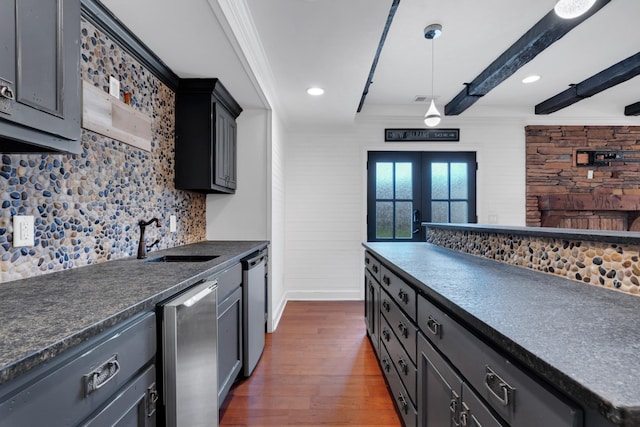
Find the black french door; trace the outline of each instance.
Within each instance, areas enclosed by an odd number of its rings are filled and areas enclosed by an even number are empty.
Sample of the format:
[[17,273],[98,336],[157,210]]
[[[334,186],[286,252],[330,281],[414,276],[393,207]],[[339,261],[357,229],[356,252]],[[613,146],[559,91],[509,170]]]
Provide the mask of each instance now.
[[464,223],[477,223],[476,210],[476,159],[475,152],[379,152],[373,151],[368,153],[367,234],[367,241],[425,241],[423,222]]

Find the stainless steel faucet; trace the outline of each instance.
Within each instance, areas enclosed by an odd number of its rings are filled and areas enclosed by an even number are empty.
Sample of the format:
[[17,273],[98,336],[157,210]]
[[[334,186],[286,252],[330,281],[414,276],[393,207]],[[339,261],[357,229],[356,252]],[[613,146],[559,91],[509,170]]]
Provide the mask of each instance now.
[[146,241],[144,235],[146,226],[147,226],[154,222],[159,229],[160,225],[158,218],[154,218],[149,221],[142,221],[144,220],[139,221],[140,233],[140,237],[138,246],[137,259],[145,259],[147,255],[147,251],[160,242],[160,239],[155,240],[155,242],[149,246],[146,245]]

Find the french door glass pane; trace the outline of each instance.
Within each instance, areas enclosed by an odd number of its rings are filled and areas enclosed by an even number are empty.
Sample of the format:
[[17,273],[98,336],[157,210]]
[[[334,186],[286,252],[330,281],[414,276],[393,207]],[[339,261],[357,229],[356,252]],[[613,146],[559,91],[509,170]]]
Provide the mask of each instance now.
[[376,238],[381,239],[393,238],[393,202],[381,202],[377,201],[376,204]]
[[468,186],[467,163],[450,163],[451,173],[451,199],[468,199]]
[[393,162],[377,162],[376,165],[376,199],[393,199]]
[[412,219],[413,203],[409,201],[407,202],[396,202],[395,232],[396,232],[395,238],[400,239],[412,239]]
[[408,162],[399,162],[394,164],[396,168],[395,179],[395,183],[396,181],[395,190],[396,190],[395,197],[397,199],[413,199],[412,176],[412,163]]
[[451,223],[468,223],[468,201],[457,201],[455,202],[451,202]]
[[448,163],[431,163],[431,179],[432,199],[449,199],[449,172]]
[[449,202],[447,201],[441,202],[443,201],[432,201],[431,206],[432,210],[431,215],[431,222],[445,223],[449,223]]

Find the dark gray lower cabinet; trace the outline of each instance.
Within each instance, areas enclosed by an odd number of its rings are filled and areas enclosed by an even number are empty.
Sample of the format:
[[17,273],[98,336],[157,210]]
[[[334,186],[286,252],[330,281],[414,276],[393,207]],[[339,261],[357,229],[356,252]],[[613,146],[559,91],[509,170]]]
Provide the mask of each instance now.
[[427,426],[444,427],[448,426],[489,427],[502,427],[506,426],[499,421],[452,368],[436,351],[421,334],[418,339],[419,358],[418,399],[421,403],[420,426]]
[[368,252],[365,255],[365,320],[368,334],[376,348],[382,369],[404,427],[445,427],[449,426],[476,427],[591,427],[610,426],[585,416],[582,409],[570,400],[539,382],[530,374],[516,365],[441,308],[414,286],[402,279],[398,270],[392,271],[392,266],[379,261]]
[[14,380],[0,386],[0,425],[21,427],[40,426],[112,425],[145,426],[155,426],[155,406],[158,396],[155,390],[155,361],[157,341],[155,313],[149,312],[135,317],[64,353],[50,361]]
[[218,305],[218,381],[219,385],[218,392],[218,401],[221,405],[228,393],[231,387],[241,371],[243,358],[242,337],[243,330],[242,325],[243,314],[242,309],[242,289],[239,285],[235,290]]
[[365,319],[367,331],[376,353],[379,354],[380,307],[380,286],[375,278],[367,271],[365,271]]
[[139,375],[128,385],[110,402],[94,416],[92,416],[85,422],[81,425],[88,427],[101,427],[105,426],[124,427],[150,427],[156,425],[156,405],[158,398],[155,380],[156,382],[155,366],[151,366]]

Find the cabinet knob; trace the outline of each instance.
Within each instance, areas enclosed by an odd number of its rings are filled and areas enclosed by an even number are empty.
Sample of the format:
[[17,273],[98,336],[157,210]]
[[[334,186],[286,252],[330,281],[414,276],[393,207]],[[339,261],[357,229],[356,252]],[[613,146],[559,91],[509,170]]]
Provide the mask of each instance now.
[[388,285],[389,286],[391,281],[389,277],[385,275],[384,275],[382,280],[384,284]]
[[386,312],[390,312],[390,305],[389,301],[385,299],[382,303],[382,305]]

